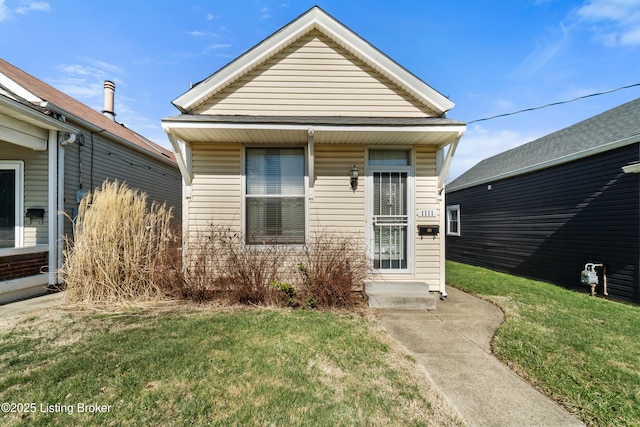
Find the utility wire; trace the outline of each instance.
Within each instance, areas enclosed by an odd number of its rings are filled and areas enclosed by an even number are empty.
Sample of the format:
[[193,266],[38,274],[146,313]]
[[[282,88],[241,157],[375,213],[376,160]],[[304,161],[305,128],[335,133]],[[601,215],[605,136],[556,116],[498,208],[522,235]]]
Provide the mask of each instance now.
[[551,103],[536,107],[529,108],[520,110],[514,112],[506,113],[484,118],[474,120],[467,122],[467,125],[478,122],[491,120],[493,119],[510,116],[526,112],[542,109],[549,107],[554,106],[565,104],[573,102],[587,98],[607,94],[618,91],[634,87],[640,86],[640,83],[638,83],[629,85],[605,91],[582,96],[573,99]]

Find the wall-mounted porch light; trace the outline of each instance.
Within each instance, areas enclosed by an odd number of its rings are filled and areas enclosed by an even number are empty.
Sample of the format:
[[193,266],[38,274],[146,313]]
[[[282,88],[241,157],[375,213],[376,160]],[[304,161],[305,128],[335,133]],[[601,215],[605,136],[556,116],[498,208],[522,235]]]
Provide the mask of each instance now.
[[356,166],[355,164],[351,170],[350,177],[350,184],[353,191],[355,191],[356,190],[358,186],[358,182],[359,172]]

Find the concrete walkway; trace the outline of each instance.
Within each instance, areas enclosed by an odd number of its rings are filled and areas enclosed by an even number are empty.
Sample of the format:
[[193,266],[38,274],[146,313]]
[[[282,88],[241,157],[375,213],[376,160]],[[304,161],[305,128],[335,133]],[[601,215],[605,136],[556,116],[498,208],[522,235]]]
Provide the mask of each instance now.
[[0,306],[0,320],[5,320],[20,316],[41,309],[60,306],[63,300],[64,294],[63,292],[58,292],[6,304]]
[[386,309],[378,311],[381,323],[393,338],[405,346],[426,369],[432,380],[456,409],[469,426],[515,427],[532,426],[584,426],[582,423],[500,363],[491,353],[490,343],[496,328],[503,322],[503,312],[492,304],[453,288],[448,288],[448,299],[437,303],[437,309],[428,311]]

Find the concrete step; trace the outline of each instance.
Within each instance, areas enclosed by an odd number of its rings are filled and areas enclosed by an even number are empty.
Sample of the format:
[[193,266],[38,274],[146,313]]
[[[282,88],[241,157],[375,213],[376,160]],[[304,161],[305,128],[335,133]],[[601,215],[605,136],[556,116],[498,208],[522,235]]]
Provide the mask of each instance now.
[[436,305],[437,299],[435,295],[430,293],[428,285],[423,282],[392,282],[370,281],[365,283],[364,292],[368,300],[369,306],[373,308],[411,310],[431,310],[436,309]]

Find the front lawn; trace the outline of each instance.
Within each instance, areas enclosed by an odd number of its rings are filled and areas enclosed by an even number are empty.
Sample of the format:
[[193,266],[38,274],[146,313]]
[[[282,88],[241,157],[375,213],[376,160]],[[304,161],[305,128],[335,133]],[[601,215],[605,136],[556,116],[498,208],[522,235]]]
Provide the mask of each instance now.
[[587,287],[583,292],[570,291],[561,287],[454,262],[447,262],[447,284],[480,296],[499,305],[505,312],[505,322],[498,330],[493,343],[495,354],[518,373],[568,409],[590,426],[623,426],[640,425],[640,307],[623,304],[589,296]]
[[175,306],[166,309],[136,309],[121,313],[55,312],[47,316],[33,317],[10,328],[0,329],[0,402],[7,402],[0,413],[0,425],[70,426],[87,425],[127,426],[212,425],[315,425],[320,426],[461,425],[442,402],[412,358],[400,350],[377,326],[360,315],[317,311],[272,309],[196,309]]

